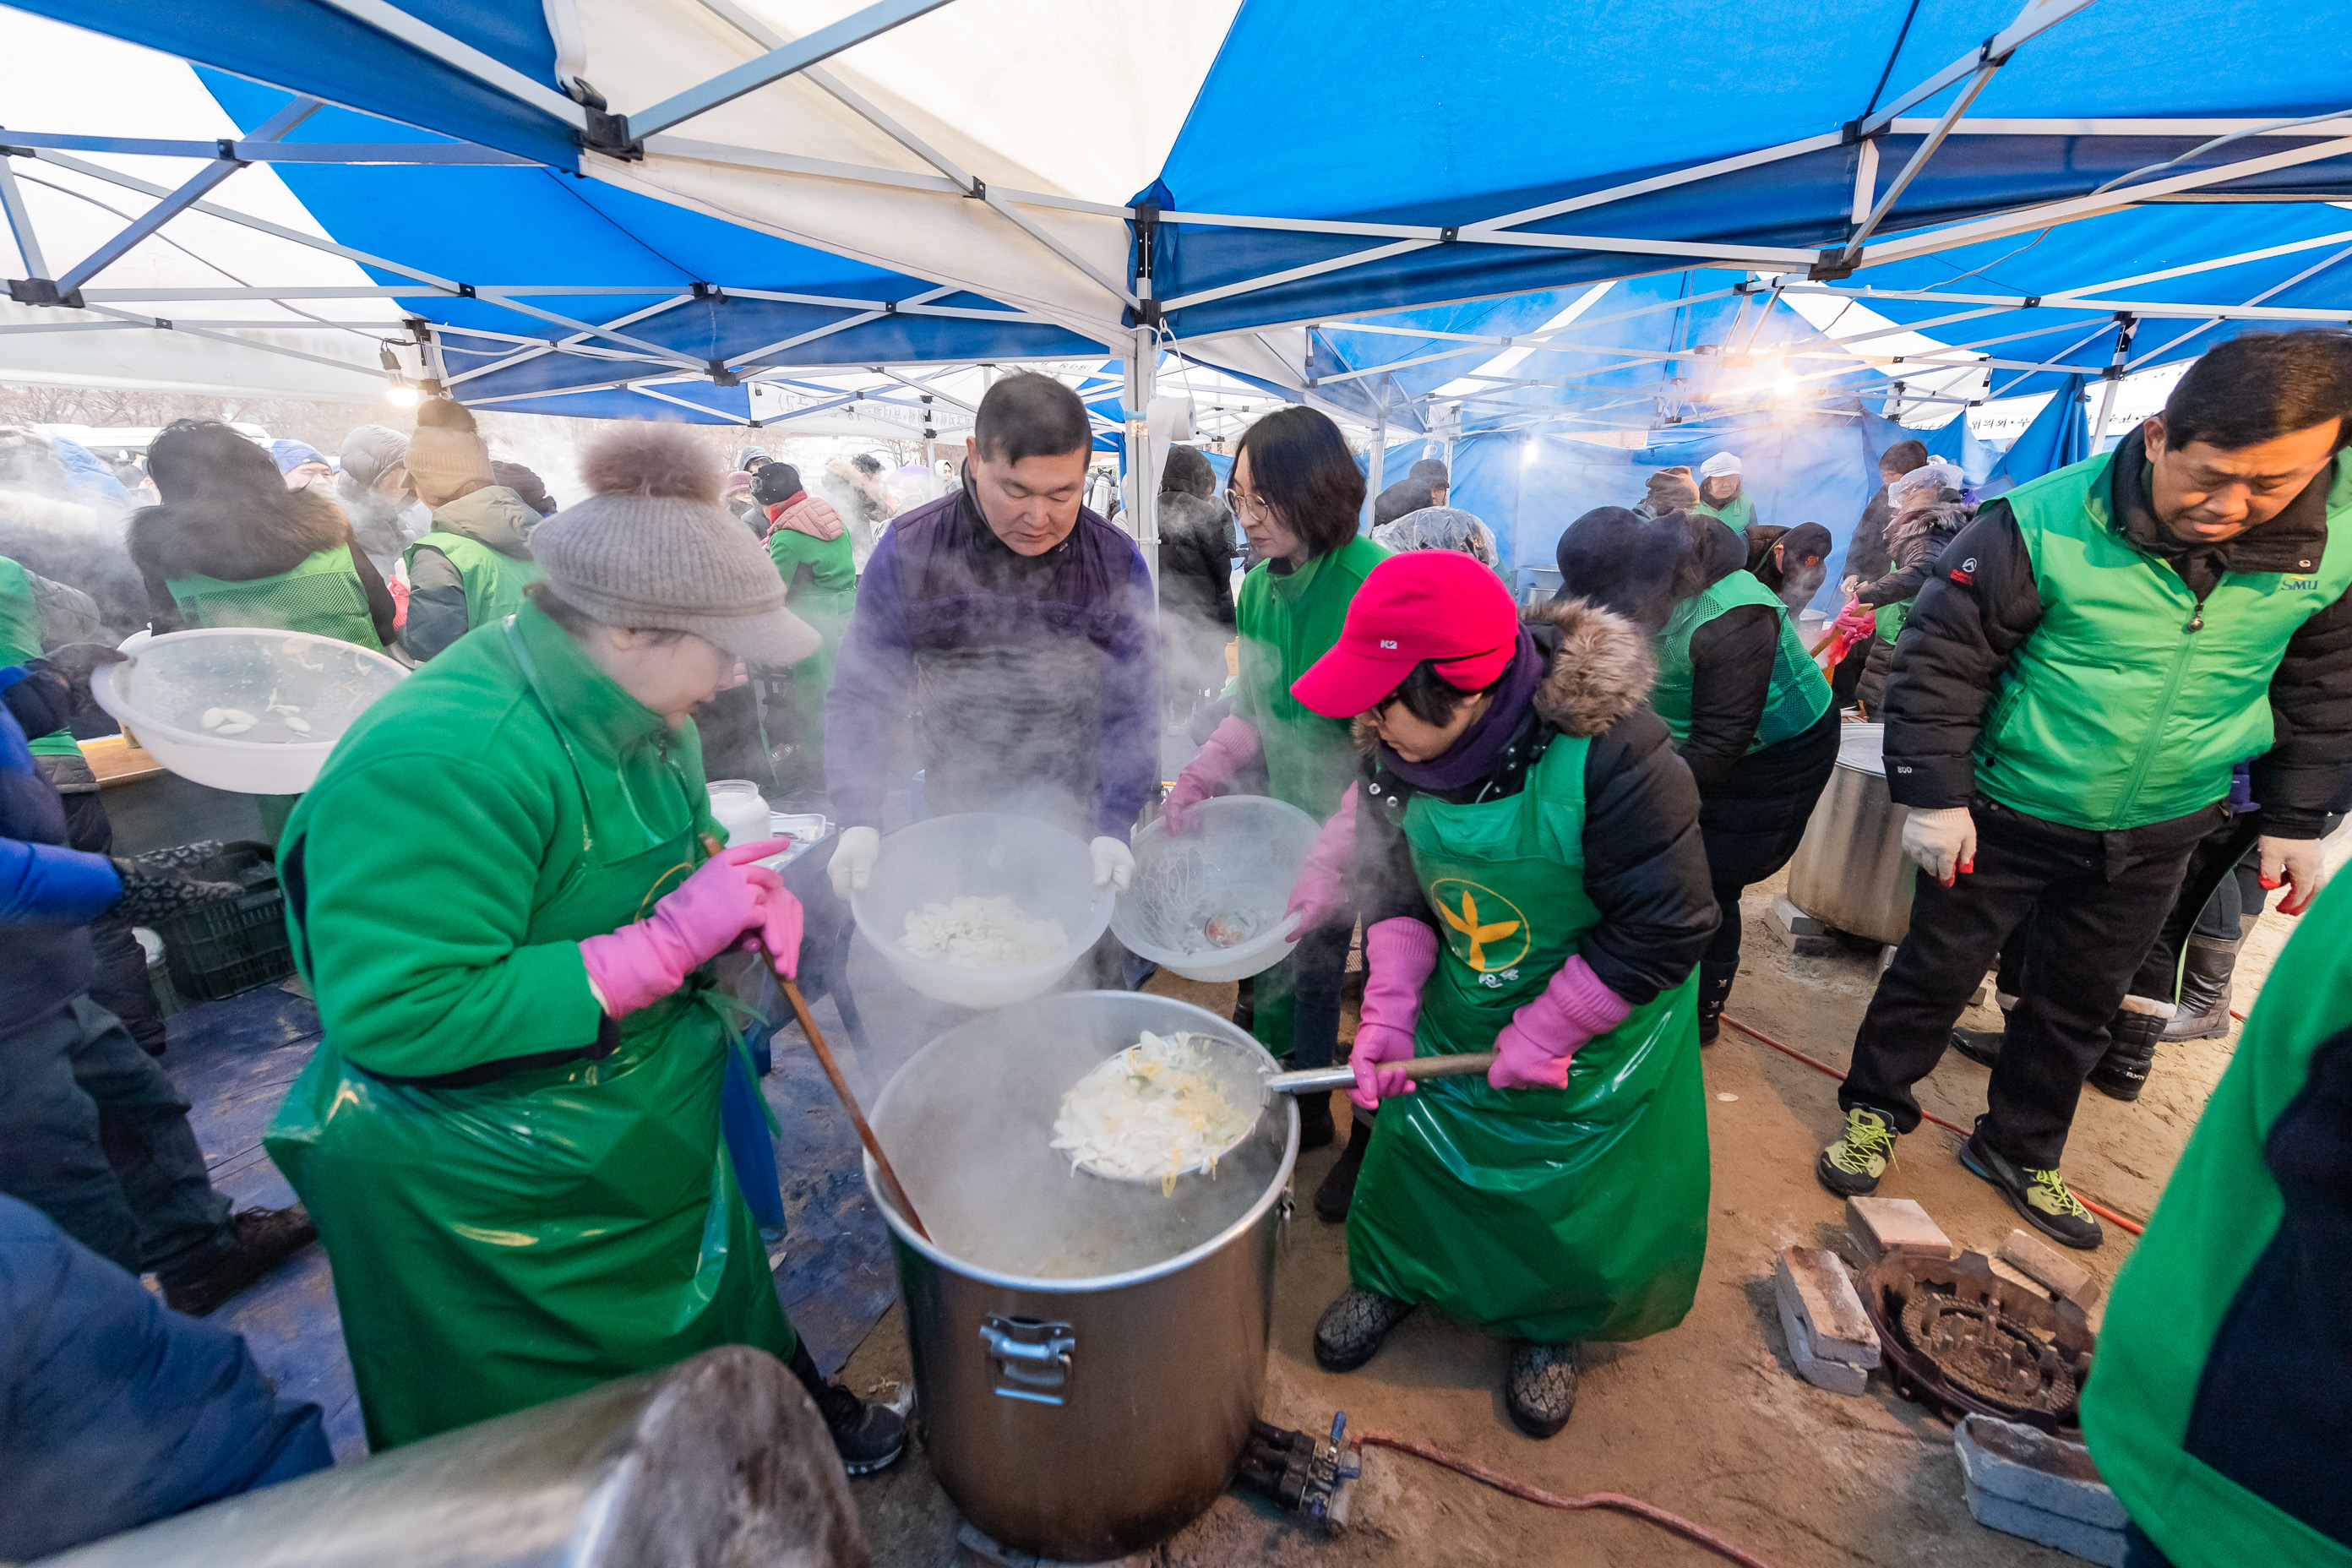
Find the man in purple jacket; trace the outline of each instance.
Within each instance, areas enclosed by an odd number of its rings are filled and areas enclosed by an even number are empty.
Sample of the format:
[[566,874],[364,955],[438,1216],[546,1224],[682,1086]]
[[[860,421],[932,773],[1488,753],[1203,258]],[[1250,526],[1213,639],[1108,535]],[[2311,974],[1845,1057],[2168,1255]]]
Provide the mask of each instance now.
[[867,563],[825,707],[827,792],[844,830],[829,868],[834,888],[844,897],[866,886],[879,847],[878,829],[905,728],[912,721],[927,807],[933,815],[987,810],[1031,815],[1091,837],[1096,883],[1125,889],[1134,864],[1126,840],[1157,773],[1159,682],[1151,578],[1138,549],[1126,535],[1080,503],[1093,438],[1082,402],[1065,384],[1024,372],[999,379],[979,406],[961,490],[897,518]]

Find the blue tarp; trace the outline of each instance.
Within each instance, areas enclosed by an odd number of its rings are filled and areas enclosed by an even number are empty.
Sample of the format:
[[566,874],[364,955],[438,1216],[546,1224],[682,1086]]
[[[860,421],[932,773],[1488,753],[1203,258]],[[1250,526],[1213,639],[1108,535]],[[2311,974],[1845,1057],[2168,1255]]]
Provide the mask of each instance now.
[[2043,408],[2011,446],[1981,489],[1980,494],[1992,497],[2055,469],[2084,459],[2091,455],[2087,405],[2089,395],[2084,376],[2066,377]]

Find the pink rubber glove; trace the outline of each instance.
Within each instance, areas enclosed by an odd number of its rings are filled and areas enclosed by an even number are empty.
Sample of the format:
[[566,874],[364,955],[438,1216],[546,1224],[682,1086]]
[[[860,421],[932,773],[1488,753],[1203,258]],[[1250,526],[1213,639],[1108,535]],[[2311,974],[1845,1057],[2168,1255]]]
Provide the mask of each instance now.
[[1369,927],[1365,939],[1366,980],[1359,1026],[1349,1058],[1357,1086],[1349,1093],[1352,1103],[1375,1110],[1381,1099],[1415,1090],[1416,1087],[1395,1064],[1409,1061],[1415,1056],[1414,1037],[1423,987],[1437,963],[1437,938],[1433,927],[1409,917],[1393,917]]
[[1337,811],[1319,832],[1288,897],[1286,916],[1297,918],[1297,931],[1303,932],[1323,925],[1348,908],[1345,874],[1353,858],[1358,792],[1356,784],[1350,784]]
[[1580,954],[1571,956],[1536,998],[1520,1007],[1496,1037],[1496,1062],[1488,1071],[1488,1081],[1495,1089],[1532,1088],[1565,1089],[1574,1053],[1588,1040],[1616,1026],[1632,1012],[1631,1005],[1603,984]]
[[1171,832],[1181,836],[1196,831],[1196,808],[1219,787],[1231,783],[1244,766],[1261,754],[1262,742],[1255,727],[1238,716],[1227,716],[1173,784],[1161,812]]
[[[770,901],[783,889],[777,872],[750,863],[791,847],[787,838],[727,847],[698,867],[681,886],[658,900],[650,917],[609,933],[585,939],[580,944],[588,976],[611,1016],[618,1017],[648,1005],[677,990],[694,968],[740,943],[751,930],[771,930]],[[790,933],[793,953],[797,952],[797,903],[791,915],[774,928],[779,937]]]
[[1850,642],[1866,641],[1876,635],[1875,609],[1863,605],[1857,600],[1850,600],[1832,624],[1833,628],[1847,637]]

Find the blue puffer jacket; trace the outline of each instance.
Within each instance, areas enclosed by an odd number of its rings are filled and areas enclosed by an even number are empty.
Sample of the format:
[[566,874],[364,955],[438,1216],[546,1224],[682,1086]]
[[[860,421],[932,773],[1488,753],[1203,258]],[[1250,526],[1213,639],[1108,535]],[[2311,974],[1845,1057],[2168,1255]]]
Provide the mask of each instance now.
[[170,1311],[132,1276],[69,1238],[38,1210],[0,1195],[0,1559],[17,1561],[38,1557],[226,1497],[324,1468],[332,1463],[317,1405],[282,1401],[236,1332]]
[[71,717],[72,697],[65,682],[37,664],[0,668],[0,924],[9,928],[0,942],[0,1036],[39,1022],[88,987],[95,969],[85,924],[120,898],[121,879],[106,858],[68,848],[63,804],[29,751],[26,736],[57,730]]

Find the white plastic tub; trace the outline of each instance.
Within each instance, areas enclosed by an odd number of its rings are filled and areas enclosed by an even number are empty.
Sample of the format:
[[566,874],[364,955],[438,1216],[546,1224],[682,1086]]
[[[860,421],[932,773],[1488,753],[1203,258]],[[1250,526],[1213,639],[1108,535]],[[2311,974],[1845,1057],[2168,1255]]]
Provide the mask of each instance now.
[[[1129,889],[1118,899],[1110,928],[1129,951],[1181,975],[1207,983],[1237,980],[1261,973],[1287,957],[1298,943],[1295,922],[1286,918],[1286,901],[1320,828],[1310,816],[1287,803],[1264,796],[1236,795],[1213,798],[1199,805],[1196,832],[1178,837],[1161,817],[1137,833],[1132,845],[1138,865]],[[1210,919],[1235,922],[1249,935],[1235,945],[1217,948],[1205,934]]]
[[[908,986],[930,998],[974,1009],[999,1007],[1039,995],[1055,986],[1099,938],[1109,922],[1114,894],[1093,885],[1089,847],[1074,835],[1033,819],[1007,814],[978,813],[933,817],[884,837],[867,889],[852,896],[856,926]],[[982,969],[945,964],[919,956],[903,946],[906,917],[928,905],[966,897],[1008,897],[1030,916],[1058,921],[1070,941],[1061,952],[1035,963]]]
[[[310,787],[337,742],[365,710],[405,678],[407,668],[382,653],[317,635],[261,628],[215,627],[128,639],[122,646],[130,662],[99,667],[92,676],[92,696],[161,765],[194,783],[231,792],[261,795],[299,795]],[[249,715],[252,727],[231,736],[208,731],[202,719],[214,709]]]

